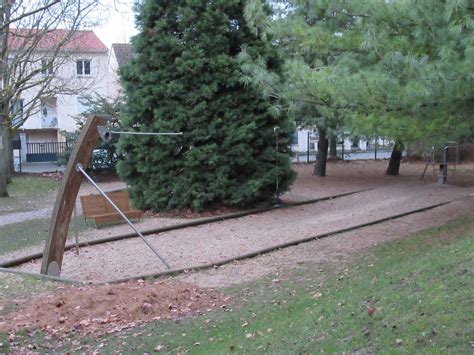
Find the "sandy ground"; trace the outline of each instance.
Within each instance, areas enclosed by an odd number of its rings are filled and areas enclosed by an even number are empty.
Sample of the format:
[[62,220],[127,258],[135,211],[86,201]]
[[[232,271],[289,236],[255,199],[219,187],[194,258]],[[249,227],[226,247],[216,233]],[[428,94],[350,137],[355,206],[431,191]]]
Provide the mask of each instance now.
[[[269,212],[221,222],[154,235],[147,237],[174,268],[179,268],[214,262],[278,244],[337,230],[438,203],[462,198],[474,193],[474,183],[473,164],[459,167],[455,176],[450,178],[450,185],[438,186],[432,174],[428,174],[424,181],[419,180],[424,167],[423,163],[404,163],[401,168],[402,175],[398,177],[384,176],[387,161],[359,162],[333,163],[328,166],[328,177],[320,178],[311,175],[312,166],[297,166],[299,177],[291,192],[283,197],[287,200],[302,200],[368,188],[372,190],[345,197],[313,204]],[[349,256],[351,251],[403,236],[418,230],[441,224],[461,216],[474,217],[474,197],[471,196],[445,206],[374,226],[290,248],[261,257],[228,265],[211,271],[188,275],[184,278],[199,284],[215,286],[238,282],[266,274],[286,265],[292,266],[309,261],[317,263]],[[139,238],[82,248],[79,257],[73,252],[65,252],[62,276],[80,280],[103,281],[141,274],[148,274],[166,270],[164,266]],[[41,260],[20,266],[21,270],[38,272]],[[108,235],[109,229],[98,230],[104,236]]]

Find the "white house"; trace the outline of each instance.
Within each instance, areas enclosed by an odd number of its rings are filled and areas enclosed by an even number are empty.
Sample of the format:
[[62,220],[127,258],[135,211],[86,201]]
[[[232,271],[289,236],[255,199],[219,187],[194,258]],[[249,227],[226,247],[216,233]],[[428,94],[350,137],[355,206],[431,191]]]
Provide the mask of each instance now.
[[[390,150],[393,144],[392,140],[384,138],[369,138],[352,136],[347,132],[342,142],[340,138],[338,138],[337,145],[338,155],[340,156],[344,150],[345,153],[364,151],[372,151],[376,149],[381,150]],[[292,140],[291,148],[295,155],[295,161],[305,161],[308,152],[314,155],[317,150],[318,136],[317,130],[306,129],[297,127]],[[314,160],[314,156],[309,158]]]
[[[59,88],[56,93],[41,100],[40,107],[33,111],[18,130],[16,139],[21,141],[22,160],[37,161],[53,160],[59,143],[66,141],[61,131],[74,131],[77,127],[73,117],[86,110],[83,99],[87,95],[97,93],[106,97],[116,97],[119,90],[116,70],[110,70],[111,52],[100,40],[93,31],[77,31],[61,49],[61,53],[55,59],[51,59],[51,49],[57,47],[57,42],[67,35],[67,30],[54,30],[44,35],[36,46],[35,57],[35,65],[45,66],[38,75],[43,76],[53,76],[52,85]],[[23,103],[27,102],[37,95],[42,86],[35,86],[22,92],[21,98],[15,103],[20,111]],[[18,39],[9,41],[10,51],[13,55],[21,48],[22,44]],[[27,30],[12,29],[19,38],[18,32]],[[43,153],[42,156],[32,157],[34,153]]]
[[123,90],[120,84],[118,72],[121,67],[129,62],[134,56],[132,44],[128,43],[112,43],[111,48],[109,52],[108,61],[109,79],[108,84],[109,90],[114,93],[118,93]]

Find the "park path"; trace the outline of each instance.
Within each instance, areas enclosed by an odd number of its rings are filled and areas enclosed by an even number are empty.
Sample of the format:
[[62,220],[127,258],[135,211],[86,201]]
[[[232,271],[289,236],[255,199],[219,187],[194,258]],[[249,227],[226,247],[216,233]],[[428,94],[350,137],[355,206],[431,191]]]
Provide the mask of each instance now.
[[37,210],[31,211],[12,213],[13,214],[0,215],[0,226],[5,226],[11,224],[24,222],[29,220],[38,219],[49,218],[52,212],[52,208],[51,207],[45,208]]

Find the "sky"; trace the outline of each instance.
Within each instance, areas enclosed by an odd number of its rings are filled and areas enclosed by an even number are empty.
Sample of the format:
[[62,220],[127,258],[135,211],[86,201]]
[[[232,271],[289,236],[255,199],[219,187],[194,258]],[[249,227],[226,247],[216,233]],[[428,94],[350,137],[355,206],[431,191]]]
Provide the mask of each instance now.
[[128,43],[131,36],[135,35],[137,31],[134,26],[134,19],[133,6],[134,0],[101,0],[102,6],[101,10],[102,24],[94,29],[94,32],[109,49],[112,43]]

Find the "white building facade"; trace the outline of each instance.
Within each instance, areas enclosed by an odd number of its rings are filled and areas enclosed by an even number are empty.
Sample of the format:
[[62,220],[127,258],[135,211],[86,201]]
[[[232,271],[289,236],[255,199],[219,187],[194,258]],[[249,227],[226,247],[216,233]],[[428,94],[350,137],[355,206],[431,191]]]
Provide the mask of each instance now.
[[[35,53],[35,65],[43,65],[44,67],[38,75],[40,81],[42,76],[52,76],[50,86],[54,88],[53,93],[41,98],[39,106],[28,113],[26,119],[16,132],[15,139],[21,143],[21,157],[23,162],[54,161],[60,145],[66,141],[63,131],[71,132],[77,129],[75,117],[87,109],[85,97],[96,93],[102,96],[113,98],[117,96],[119,88],[117,72],[110,69],[111,52],[100,40],[93,31],[80,31],[55,59],[50,59],[51,51],[47,45],[40,46]],[[24,103],[29,102],[38,95],[41,85],[36,85],[22,92],[20,99],[16,103],[20,112]],[[56,37],[60,36],[57,32],[62,30],[56,30]],[[14,48],[10,51],[14,54]]]

